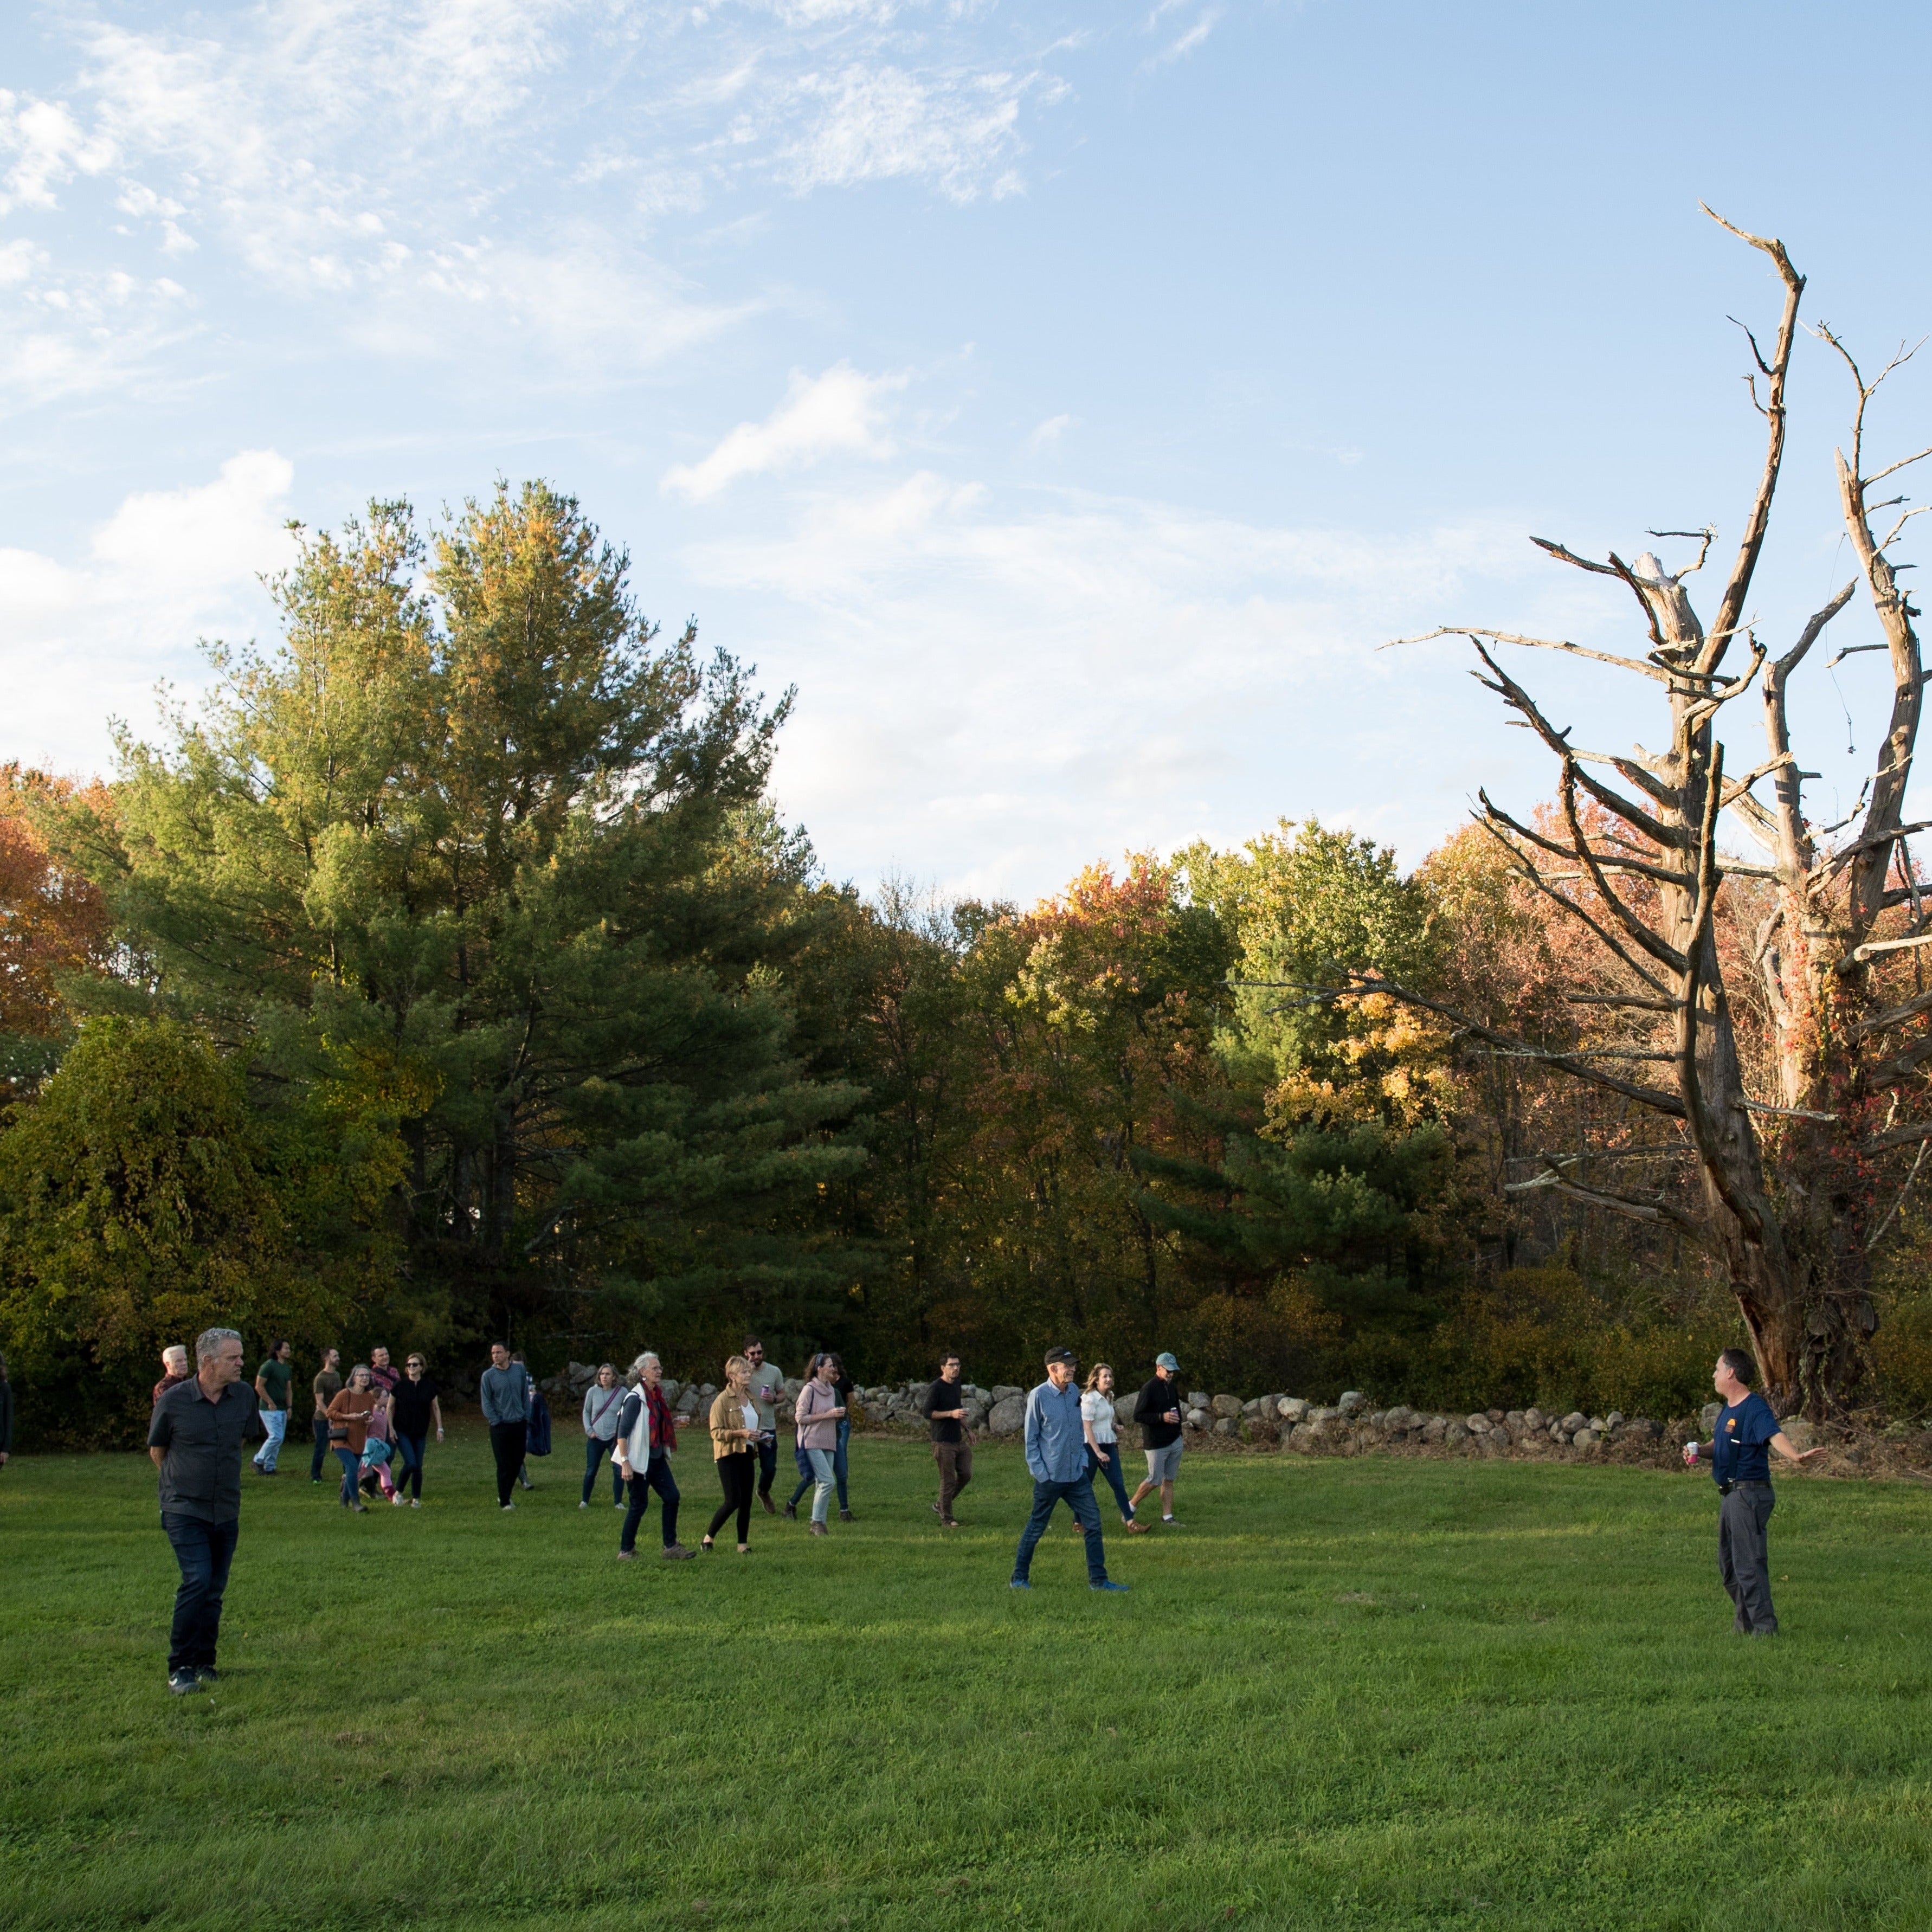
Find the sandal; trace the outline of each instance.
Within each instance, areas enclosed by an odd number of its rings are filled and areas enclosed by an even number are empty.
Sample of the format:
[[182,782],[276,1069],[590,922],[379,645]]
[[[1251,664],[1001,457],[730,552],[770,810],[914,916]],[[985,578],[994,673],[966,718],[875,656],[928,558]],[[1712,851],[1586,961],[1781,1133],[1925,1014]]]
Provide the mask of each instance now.
[[712,1538],[707,1534],[700,1539],[700,1549],[708,1553],[712,1552],[714,1546]]

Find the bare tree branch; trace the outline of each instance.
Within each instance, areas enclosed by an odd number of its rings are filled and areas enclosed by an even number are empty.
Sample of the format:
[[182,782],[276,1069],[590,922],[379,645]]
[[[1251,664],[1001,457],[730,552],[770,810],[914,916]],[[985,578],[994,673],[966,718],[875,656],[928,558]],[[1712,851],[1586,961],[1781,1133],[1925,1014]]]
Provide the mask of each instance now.
[[1768,400],[1765,412],[1770,425],[1765,465],[1733,566],[1716,614],[1708,650],[1714,653],[1708,668],[1714,668],[1726,647],[1726,634],[1737,625],[1763,543],[1780,467],[1786,434],[1785,384],[1805,279],[1795,268],[1781,241],[1756,236],[1737,226],[1701,203],[1705,212],[1726,230],[1766,255],[1774,265],[1784,285],[1785,298],[1775,346],[1768,362],[1758,353],[1759,366],[1767,378]]

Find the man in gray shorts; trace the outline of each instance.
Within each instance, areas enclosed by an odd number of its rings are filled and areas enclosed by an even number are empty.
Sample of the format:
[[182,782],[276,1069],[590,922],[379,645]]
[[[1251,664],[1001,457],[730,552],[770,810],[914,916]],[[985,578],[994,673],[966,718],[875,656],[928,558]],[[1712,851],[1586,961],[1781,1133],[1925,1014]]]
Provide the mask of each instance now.
[[1136,1406],[1133,1419],[1142,1426],[1149,1472],[1130,1500],[1130,1507],[1136,1510],[1142,1498],[1157,1486],[1160,1492],[1163,1524],[1174,1526],[1173,1503],[1174,1484],[1183,1448],[1180,1398],[1175,1384],[1179,1364],[1172,1353],[1163,1352],[1156,1358],[1155,1376],[1142,1389]]

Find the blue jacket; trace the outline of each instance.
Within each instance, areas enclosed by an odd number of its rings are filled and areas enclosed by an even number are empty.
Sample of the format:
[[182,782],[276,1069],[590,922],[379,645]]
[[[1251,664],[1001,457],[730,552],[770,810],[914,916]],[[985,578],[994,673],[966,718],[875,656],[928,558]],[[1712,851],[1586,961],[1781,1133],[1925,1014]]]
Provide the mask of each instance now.
[[1034,1387],[1028,1397],[1024,1426],[1025,1459],[1030,1471],[1036,1481],[1065,1483],[1078,1480],[1087,1474],[1086,1447],[1081,1408],[1081,1390],[1070,1381],[1064,1389],[1056,1390],[1049,1380]]

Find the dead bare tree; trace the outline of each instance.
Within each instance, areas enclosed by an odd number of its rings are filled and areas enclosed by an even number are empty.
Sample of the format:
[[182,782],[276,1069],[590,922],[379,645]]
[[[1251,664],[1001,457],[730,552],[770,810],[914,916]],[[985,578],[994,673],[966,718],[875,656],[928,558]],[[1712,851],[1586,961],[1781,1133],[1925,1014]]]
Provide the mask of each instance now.
[[[1472,1043],[1539,1058],[1554,1070],[1610,1090],[1675,1122],[1696,1181],[1649,1195],[1589,1185],[1552,1163],[1517,1187],[1547,1187],[1596,1207],[1681,1229],[1726,1270],[1775,1406],[1823,1414],[1851,1396],[1875,1318],[1869,1259],[1918,1169],[1899,1183],[1903,1150],[1932,1140],[1924,1096],[1932,1063],[1932,992],[1900,992],[1898,969],[1932,941],[1932,886],[1921,890],[1908,849],[1904,802],[1920,720],[1924,678],[1912,607],[1888,553],[1917,510],[1871,500],[1874,487],[1932,453],[1931,448],[1866,473],[1867,406],[1906,350],[1869,381],[1829,328],[1814,332],[1845,361],[1857,393],[1849,452],[1835,458],[1844,524],[1884,640],[1893,674],[1892,719],[1855,828],[1815,826],[1807,816],[1788,711],[1793,677],[1858,586],[1848,581],[1773,659],[1745,613],[1785,455],[1787,381],[1804,285],[1781,242],[1749,234],[1713,214],[1720,225],[1770,259],[1784,284],[1783,311],[1768,356],[1749,330],[1751,397],[1768,424],[1767,454],[1735,557],[1707,629],[1684,587],[1712,548],[1713,531],[1649,533],[1699,541],[1696,560],[1674,575],[1652,554],[1594,562],[1555,542],[1533,539],[1562,563],[1618,581],[1635,602],[1647,645],[1623,656],[1483,627],[1444,626],[1427,636],[1467,635],[1482,663],[1478,677],[1512,709],[1558,759],[1562,826],[1522,824],[1482,795],[1478,818],[1508,848],[1523,879],[1594,937],[1614,990],[1570,994],[1624,1023],[1615,1044],[1567,1053],[1540,1049],[1367,971],[1348,975],[1348,990],[1382,990],[1454,1019]],[[1616,754],[1580,749],[1502,665],[1502,646],[1556,651],[1609,664],[1656,683],[1669,713],[1668,749]],[[1775,904],[1756,933],[1754,959],[1769,1005],[1780,1090],[1775,1100],[1748,1093],[1713,922],[1726,872],[1771,880]],[[1756,682],[1763,704],[1767,754],[1748,771],[1726,777],[1719,716]],[[1765,850],[1763,866],[1742,866],[1720,856],[1719,824],[1728,809]],[[1874,518],[1900,511],[1881,539]],[[1587,827],[1580,799],[1603,808]]]

